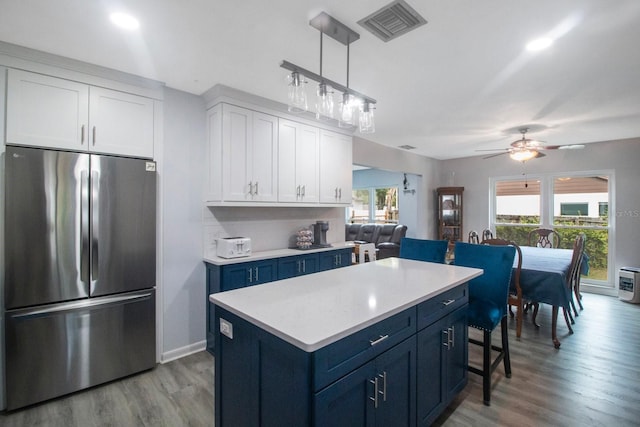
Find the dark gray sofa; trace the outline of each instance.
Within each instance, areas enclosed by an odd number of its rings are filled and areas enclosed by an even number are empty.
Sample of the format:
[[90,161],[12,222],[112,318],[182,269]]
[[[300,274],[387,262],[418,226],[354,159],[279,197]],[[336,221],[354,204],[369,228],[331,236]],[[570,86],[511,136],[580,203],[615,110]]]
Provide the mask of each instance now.
[[407,226],[398,224],[345,224],[345,241],[359,241],[376,244],[377,253],[377,259],[381,259],[389,257],[397,257],[399,253],[401,239],[406,236]]

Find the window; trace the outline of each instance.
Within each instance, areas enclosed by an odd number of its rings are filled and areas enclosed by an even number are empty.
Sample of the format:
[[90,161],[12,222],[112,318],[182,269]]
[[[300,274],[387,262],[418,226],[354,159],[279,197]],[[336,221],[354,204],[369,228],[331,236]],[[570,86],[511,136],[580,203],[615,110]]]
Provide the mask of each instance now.
[[588,203],[560,203],[560,216],[588,216]]
[[398,187],[383,187],[381,188],[353,189],[352,200],[352,206],[347,209],[348,222],[353,223],[398,223],[399,212],[398,205]]
[[585,251],[589,259],[589,274],[585,277],[593,284],[612,287],[609,278],[614,276],[610,270],[613,266],[609,259],[610,249],[613,245],[612,220],[608,215],[610,202],[610,188],[613,172],[585,173],[557,176],[532,176],[525,180],[519,178],[500,178],[492,179],[493,202],[490,222],[498,237],[514,241],[520,245],[528,245],[528,233],[535,228],[553,228],[561,235],[560,247],[570,249],[577,234],[585,233]]

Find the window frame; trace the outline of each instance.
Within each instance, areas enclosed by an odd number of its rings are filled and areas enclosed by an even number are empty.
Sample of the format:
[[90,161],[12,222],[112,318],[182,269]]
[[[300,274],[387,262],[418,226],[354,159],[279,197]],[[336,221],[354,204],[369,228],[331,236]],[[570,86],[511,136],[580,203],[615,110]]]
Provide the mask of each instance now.
[[[607,281],[584,278],[583,282],[589,289],[597,292],[598,288],[605,291],[615,290],[615,259],[616,215],[611,215],[611,212],[615,212],[615,170],[590,170],[585,171],[554,172],[550,173],[527,174],[525,178],[521,175],[498,176],[489,178],[489,208],[488,223],[492,230],[496,230],[496,226],[522,226],[518,224],[500,223],[496,222],[497,205],[496,194],[496,183],[503,181],[540,181],[540,222],[539,227],[552,229],[559,228],[600,229],[606,228],[608,235]],[[608,176],[608,227],[554,225],[554,183],[557,178],[568,177],[581,177]]]

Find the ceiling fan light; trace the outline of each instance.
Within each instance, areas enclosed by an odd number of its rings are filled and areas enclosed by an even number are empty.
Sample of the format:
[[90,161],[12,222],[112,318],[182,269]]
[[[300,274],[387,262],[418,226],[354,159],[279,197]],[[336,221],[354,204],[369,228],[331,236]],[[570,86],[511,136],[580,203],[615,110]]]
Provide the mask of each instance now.
[[538,156],[538,151],[526,149],[522,149],[520,150],[514,150],[510,152],[510,158],[517,161],[524,162],[525,162],[534,158]]

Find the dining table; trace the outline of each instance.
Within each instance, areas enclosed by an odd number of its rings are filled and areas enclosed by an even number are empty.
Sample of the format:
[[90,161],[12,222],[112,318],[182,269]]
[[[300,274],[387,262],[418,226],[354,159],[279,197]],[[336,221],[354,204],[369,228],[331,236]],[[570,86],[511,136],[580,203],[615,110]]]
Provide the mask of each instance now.
[[[520,284],[524,300],[536,303],[545,303],[552,306],[552,340],[555,348],[560,348],[560,342],[557,337],[557,322],[559,307],[570,309],[571,291],[568,284],[573,253],[573,249],[543,248],[539,247],[521,246],[522,258],[522,263],[520,277]],[[514,260],[514,267],[518,261]]]

